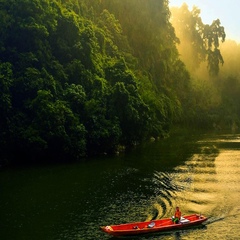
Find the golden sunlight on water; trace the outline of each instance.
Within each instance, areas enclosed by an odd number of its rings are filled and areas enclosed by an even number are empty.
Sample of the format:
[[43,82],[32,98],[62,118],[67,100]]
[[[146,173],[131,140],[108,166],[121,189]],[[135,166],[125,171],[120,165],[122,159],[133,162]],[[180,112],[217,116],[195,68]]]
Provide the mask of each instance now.
[[[240,189],[240,150],[235,148],[231,149],[227,148],[219,149],[219,153],[214,144],[210,147],[203,147],[202,152],[193,156],[189,161],[187,161],[185,166],[181,166],[177,168],[181,179],[189,178],[191,181],[185,191],[179,192],[177,200],[178,204],[182,206],[184,212],[199,212],[208,216],[209,217],[208,226],[213,231],[207,231],[209,236],[213,237],[212,232],[217,237],[221,236],[224,239],[239,239],[239,235],[236,227],[239,223],[240,207],[239,203]],[[234,139],[234,143],[240,143],[240,139]]]
[[[235,210],[230,208],[237,206],[239,205],[240,189],[240,151],[232,150],[230,151],[226,151],[220,154],[216,159],[216,165],[217,179],[220,184],[219,183],[219,188],[218,190],[221,194],[222,198],[221,199],[223,203],[223,206],[228,206],[229,210]],[[237,209],[240,210],[240,208]]]
[[[237,240],[240,239],[240,235],[238,231],[240,219],[240,206],[239,202],[240,192],[240,140],[237,136],[231,139],[223,135],[221,139],[211,140],[204,142],[199,142],[201,151],[193,155],[183,164],[175,168],[175,171],[168,176],[168,182],[171,186],[169,190],[167,199],[158,200],[159,204],[158,209],[163,206],[162,202],[165,202],[166,208],[170,208],[174,212],[174,208],[177,204],[181,209],[183,214],[196,213],[200,213],[209,217],[206,225],[208,230],[204,231],[188,232],[186,239],[199,239],[200,236],[203,239],[212,239],[216,238]],[[156,174],[162,186],[164,181],[159,177],[163,174]],[[162,211],[162,216],[168,217],[169,212]],[[160,198],[166,198],[163,193]],[[165,237],[161,239],[173,239]]]

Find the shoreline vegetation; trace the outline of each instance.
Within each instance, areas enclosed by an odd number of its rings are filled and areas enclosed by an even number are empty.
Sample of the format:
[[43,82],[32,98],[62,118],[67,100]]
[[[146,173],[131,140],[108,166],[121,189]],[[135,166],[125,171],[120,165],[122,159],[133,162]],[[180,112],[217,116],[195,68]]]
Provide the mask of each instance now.
[[190,129],[201,129],[221,131],[225,128],[236,132],[240,125],[240,74],[239,66],[240,46],[233,41],[226,39],[224,28],[218,18],[209,24],[203,24],[197,6],[190,10],[186,4],[179,8],[170,9],[167,0],[114,0],[71,0],[65,1],[34,0],[12,1],[3,0],[0,4],[0,81],[0,165],[46,162],[78,161],[90,157],[104,154],[115,154],[147,141],[165,138],[169,135],[172,129],[177,126],[186,127]]

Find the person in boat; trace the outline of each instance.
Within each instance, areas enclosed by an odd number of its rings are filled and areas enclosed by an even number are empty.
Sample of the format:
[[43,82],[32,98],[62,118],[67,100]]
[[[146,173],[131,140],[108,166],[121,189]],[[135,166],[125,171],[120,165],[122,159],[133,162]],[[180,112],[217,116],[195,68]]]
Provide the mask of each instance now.
[[178,224],[181,218],[181,212],[179,208],[180,207],[176,207],[176,210],[174,215],[173,222],[177,224],[177,222]]

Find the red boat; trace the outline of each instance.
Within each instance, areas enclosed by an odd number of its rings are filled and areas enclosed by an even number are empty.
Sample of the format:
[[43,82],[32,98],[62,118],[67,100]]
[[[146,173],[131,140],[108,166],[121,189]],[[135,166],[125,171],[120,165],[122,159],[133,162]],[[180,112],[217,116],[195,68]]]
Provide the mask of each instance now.
[[109,234],[113,236],[129,236],[143,234],[151,233],[162,232],[173,230],[178,230],[191,227],[194,226],[200,225],[207,220],[207,217],[197,214],[193,214],[191,215],[187,215],[183,217],[181,217],[181,220],[177,224],[173,222],[171,218],[167,218],[163,219],[155,220],[144,222],[135,222],[123,224],[115,225],[104,226],[100,227],[102,231]]

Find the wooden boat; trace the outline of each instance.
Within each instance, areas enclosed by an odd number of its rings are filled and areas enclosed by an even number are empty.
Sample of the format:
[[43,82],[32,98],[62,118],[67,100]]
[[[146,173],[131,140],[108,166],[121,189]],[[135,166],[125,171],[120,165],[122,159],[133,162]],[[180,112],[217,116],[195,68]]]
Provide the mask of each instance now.
[[200,225],[207,220],[207,217],[197,214],[193,214],[191,215],[187,215],[183,217],[181,217],[181,219],[178,223],[174,223],[171,218],[167,218],[163,219],[149,221],[143,222],[135,222],[123,224],[116,225],[102,226],[100,227],[102,231],[113,236],[129,236],[143,234],[151,233],[162,232],[173,230],[178,230],[191,227],[194,226]]

